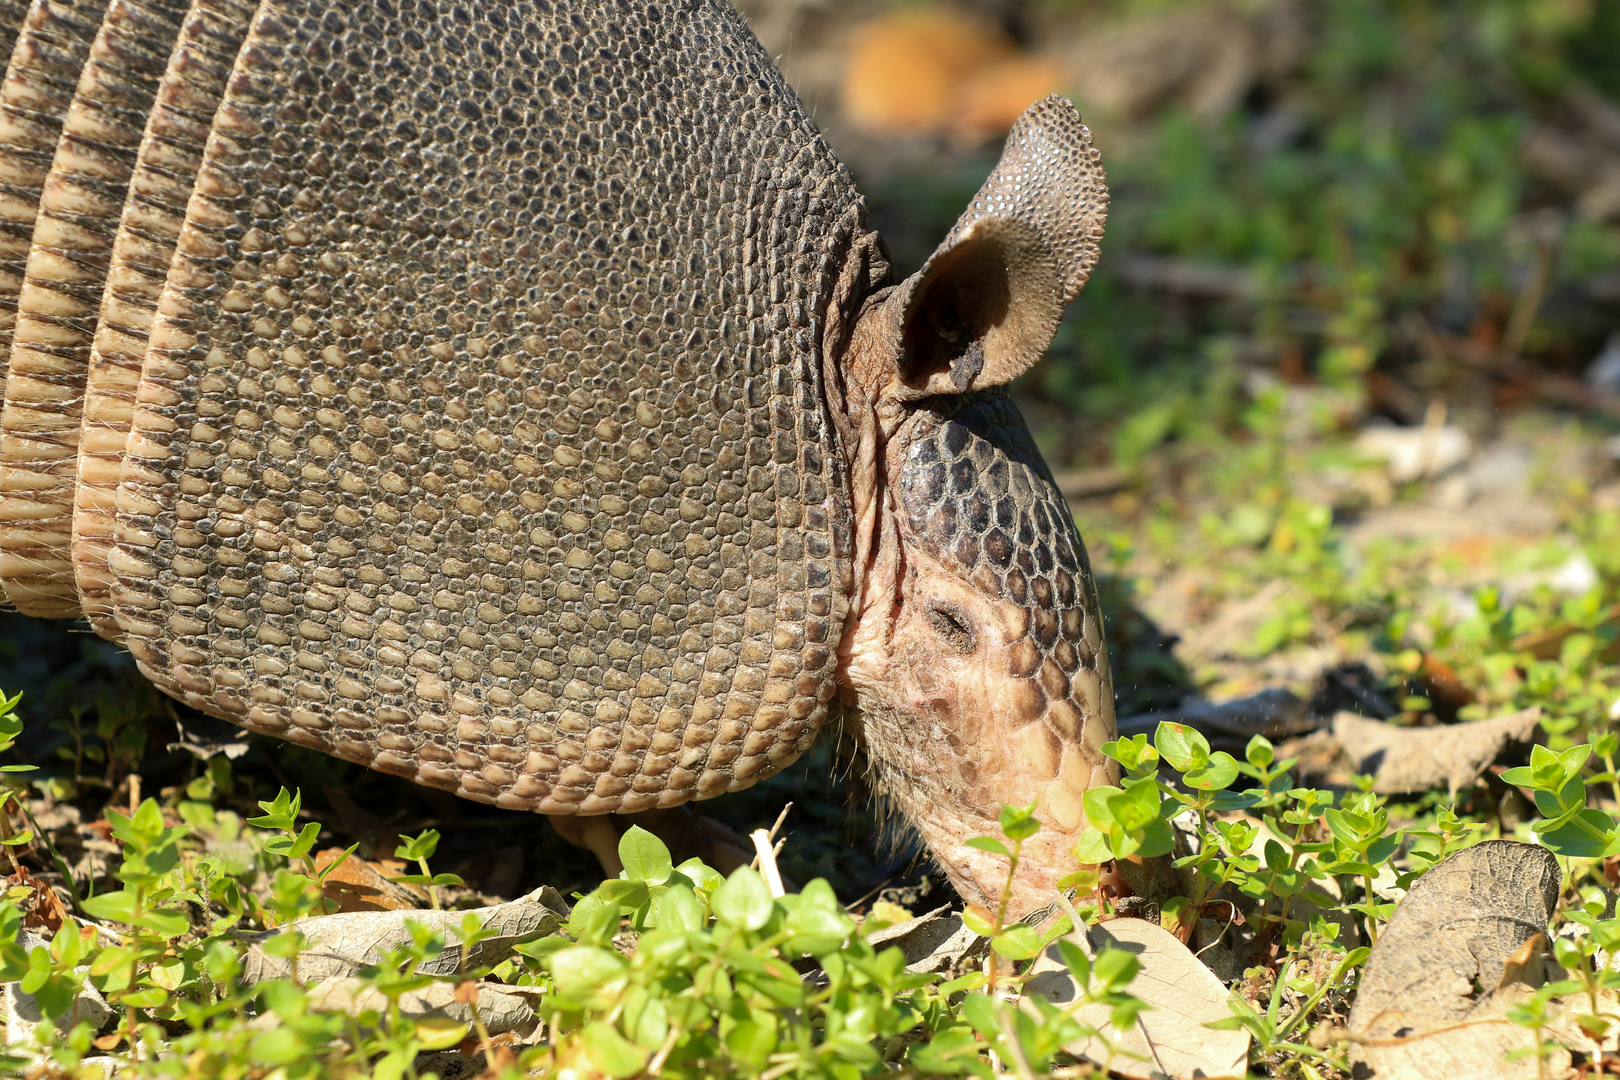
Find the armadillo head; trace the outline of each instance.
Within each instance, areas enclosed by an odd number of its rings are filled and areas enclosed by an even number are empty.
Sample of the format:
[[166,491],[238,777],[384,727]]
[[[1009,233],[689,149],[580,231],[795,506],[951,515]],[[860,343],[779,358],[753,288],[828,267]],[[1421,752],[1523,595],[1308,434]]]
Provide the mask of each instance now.
[[861,595],[844,644],[843,684],[863,717],[858,731],[881,793],[903,810],[965,898],[989,903],[999,897],[1007,872],[1006,859],[966,846],[975,835],[996,835],[999,806],[1034,804],[1045,829],[1027,844],[1012,898],[1015,913],[1050,902],[1057,881],[1077,867],[1072,848],[1084,822],[1082,795],[1091,786],[1116,781],[1113,765],[1098,749],[1115,734],[1112,691],[1092,575],[1080,536],[1040,454],[1002,385],[1034,363],[1049,345],[1065,304],[1079,291],[1095,262],[1107,201],[1101,168],[1079,116],[1067,101],[1052,97],[1031,108],[1014,128],[1000,164],[940,248],[914,277],[867,299],[843,355],[847,413],[859,434],[853,454]]

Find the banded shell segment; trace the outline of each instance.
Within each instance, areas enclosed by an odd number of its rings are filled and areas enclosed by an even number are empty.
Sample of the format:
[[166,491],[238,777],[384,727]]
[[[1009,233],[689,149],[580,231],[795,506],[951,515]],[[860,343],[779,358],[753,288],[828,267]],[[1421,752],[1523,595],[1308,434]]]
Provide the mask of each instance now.
[[747,786],[797,758],[826,716],[850,594],[850,509],[822,383],[823,318],[845,250],[865,228],[854,188],[734,11],[714,3],[698,17],[653,5],[558,4],[414,8],[269,0],[254,21],[218,113],[149,341],[118,497],[115,615],[144,673],[180,699],[253,728],[498,805],[581,815],[671,805]]
[[114,641],[122,637],[110,605],[112,577],[106,561],[115,539],[116,490],[149,333],[215,113],[257,5],[253,0],[193,0],[164,73],[141,142],[113,248],[87,375],[72,528],[74,574],[83,611],[97,633]]
[[81,612],[69,553],[85,377],[110,254],[142,133],[187,6],[185,0],[112,0],[85,61],[42,192],[18,304],[0,429],[0,586],[23,613],[49,617],[73,617]]

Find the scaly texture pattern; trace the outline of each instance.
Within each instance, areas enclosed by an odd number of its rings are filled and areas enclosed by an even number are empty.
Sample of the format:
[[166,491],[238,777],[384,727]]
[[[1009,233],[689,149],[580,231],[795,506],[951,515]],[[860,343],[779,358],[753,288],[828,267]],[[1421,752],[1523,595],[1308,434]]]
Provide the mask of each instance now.
[[[1041,796],[1043,818],[1066,832],[1083,823],[1082,795],[1093,785],[1112,782],[1112,768],[1099,749],[1117,730],[1094,580],[1085,550],[1070,513],[1016,408],[1001,391],[989,391],[921,408],[899,433],[904,461],[898,486],[908,539],[999,605],[1016,622],[1007,629],[1009,672],[1014,680],[997,716],[963,718],[965,729],[952,734],[962,746],[979,742],[999,749],[994,754],[961,756],[950,782],[959,791],[982,791],[979,805],[995,806],[998,793],[985,783],[1021,768],[1046,785]],[[871,751],[880,762],[888,755],[881,745]]]
[[72,528],[74,575],[83,612],[99,635],[116,641],[123,636],[113,615],[107,557],[115,539],[116,491],[148,337],[211,126],[236,57],[258,4],[252,0],[194,0],[161,80],[140,146],[113,248],[86,380]]
[[[13,329],[41,191],[52,163],[64,119],[74,95],[83,66],[106,9],[106,0],[33,0],[20,28],[0,91],[0,387],[4,381]],[[0,574],[6,571],[9,558],[0,547]]]
[[21,612],[48,617],[71,617],[81,613],[71,563],[71,531],[85,376],[106,279],[108,261],[143,129],[186,9],[186,0],[112,0],[83,68],[41,196],[19,302],[0,424],[0,530],[5,536],[6,562],[0,566],[0,585]]
[[827,710],[851,587],[848,491],[822,387],[822,313],[863,212],[852,185],[736,13],[724,3],[440,5],[269,2],[257,16],[220,107],[150,340],[119,495],[116,614],[143,672],[181,699],[251,727],[499,805],[570,814],[645,809],[740,788],[788,764],[808,745]]

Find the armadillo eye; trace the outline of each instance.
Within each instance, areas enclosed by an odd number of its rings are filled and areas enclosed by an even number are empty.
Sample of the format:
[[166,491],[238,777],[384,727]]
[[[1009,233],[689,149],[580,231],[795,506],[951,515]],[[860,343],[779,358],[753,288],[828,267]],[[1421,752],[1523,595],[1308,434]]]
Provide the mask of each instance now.
[[951,646],[964,655],[974,653],[976,646],[976,640],[971,619],[959,608],[952,604],[936,601],[929,606],[928,618],[931,625]]

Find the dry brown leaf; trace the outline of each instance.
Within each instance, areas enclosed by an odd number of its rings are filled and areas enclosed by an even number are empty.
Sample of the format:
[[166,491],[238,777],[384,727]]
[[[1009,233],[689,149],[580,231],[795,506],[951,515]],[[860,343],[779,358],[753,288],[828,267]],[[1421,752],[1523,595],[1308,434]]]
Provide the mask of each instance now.
[[[1539,951],[1525,946],[1546,933],[1562,878],[1555,857],[1544,847],[1510,841],[1488,841],[1454,854],[1420,878],[1399,906],[1370,955],[1348,1023],[1353,1061],[1382,1080],[1429,1080],[1433,1077],[1468,1077],[1489,1080],[1536,1077],[1539,1068],[1533,1056],[1507,1061],[1508,1053],[1534,1046],[1530,1030],[1507,1022],[1504,1013],[1545,979]],[[1566,1052],[1554,1063],[1560,1073],[1569,1064]]]
[[953,913],[945,906],[905,922],[875,932],[866,939],[878,952],[890,947],[899,947],[904,955],[909,973],[927,973],[953,971],[966,958],[984,949],[983,940],[964,926],[961,915]]
[[[461,984],[475,988],[478,1015],[491,1035],[512,1031],[521,1038],[534,1032],[538,1020],[529,999],[538,997],[539,992],[495,983],[458,983],[436,982],[428,986],[401,994],[398,1000],[399,1011],[413,1020],[436,1019],[471,1024],[473,1012],[469,1002],[461,1000]],[[328,980],[311,989],[308,1006],[315,1011],[340,1012],[357,1017],[368,1011],[387,1017],[390,1010],[390,1000],[382,991],[358,978],[346,977]]]
[[[430,898],[424,888],[392,882],[388,878],[409,872],[402,862],[392,859],[393,867],[388,866],[381,861],[372,862],[351,854],[326,876],[323,883],[323,894],[339,903],[339,912],[414,910],[429,902]],[[317,853],[314,860],[317,871],[322,871],[345,852],[343,848],[329,848]]]
[[[17,981],[0,984],[0,1012],[4,1012],[6,1044],[15,1044],[32,1040],[34,1028],[45,1019],[33,995],[23,991]],[[86,981],[75,996],[72,1007],[62,1016],[54,1020],[57,1031],[66,1033],[82,1020],[88,1020],[96,1032],[106,1028],[115,1018],[115,1013],[97,989]],[[18,933],[17,944],[30,953],[36,948],[49,948],[50,939],[26,928]],[[88,966],[78,968],[80,976],[88,974]]]
[[1529,741],[1536,728],[1541,710],[1535,707],[1503,718],[1423,728],[1400,727],[1341,711],[1330,724],[1331,738],[1340,745],[1357,773],[1374,776],[1373,791],[1386,794],[1415,792],[1446,786],[1451,794],[1473,783],[1510,743]]
[[[554,932],[568,915],[568,905],[556,890],[547,885],[526,896],[508,903],[463,911],[420,910],[342,913],[308,918],[279,929],[249,936],[241,982],[247,986],[265,979],[291,977],[292,971],[288,961],[265,952],[264,943],[274,936],[294,929],[303,934],[307,943],[298,958],[298,978],[306,983],[352,975],[361,967],[378,963],[387,950],[410,943],[409,921],[441,931],[448,945],[443,952],[420,965],[417,970],[429,975],[450,975],[464,969],[492,965],[507,957],[515,945]],[[496,931],[493,937],[480,942],[463,962],[456,935],[466,914],[476,914],[485,929]]]
[[[1152,922],[1127,917],[1090,926],[1085,935],[1071,934],[1067,938],[1091,956],[1105,946],[1135,953],[1143,967],[1128,991],[1154,1007],[1141,1013],[1131,1030],[1112,1036],[1113,1054],[1097,1039],[1066,1044],[1065,1050],[1133,1080],[1186,1080],[1193,1078],[1242,1077],[1246,1075],[1250,1037],[1246,1031],[1215,1031],[1203,1025],[1229,1017],[1227,988],[1179,939]],[[1055,943],[1036,959],[1024,988],[1027,995],[1039,994],[1060,1008],[1075,1000],[1078,991]],[[1109,1009],[1090,1005],[1076,1013],[1082,1024],[1107,1030]]]
[[5,878],[3,883],[5,896],[23,911],[23,927],[46,930],[53,934],[63,925],[63,921],[70,913],[57,893],[50,885],[32,876],[26,866],[18,864],[15,873]]
[[[1555,659],[1559,655],[1565,641],[1576,634],[1597,632],[1620,625],[1620,603],[1610,607],[1595,626],[1566,624],[1550,629],[1520,636],[1510,644],[1515,651],[1528,651],[1538,659],[1547,660]],[[1606,660],[1620,659],[1620,637],[1600,651],[1599,655]]]

